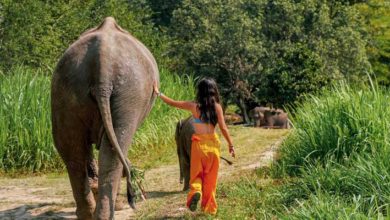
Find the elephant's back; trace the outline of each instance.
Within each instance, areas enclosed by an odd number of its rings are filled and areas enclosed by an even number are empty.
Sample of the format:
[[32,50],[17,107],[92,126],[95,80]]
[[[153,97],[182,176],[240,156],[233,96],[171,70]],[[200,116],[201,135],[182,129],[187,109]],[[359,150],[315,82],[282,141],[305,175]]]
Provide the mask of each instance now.
[[101,82],[102,77],[108,78],[114,80],[118,75],[136,78],[149,76],[158,80],[158,69],[156,61],[150,51],[138,40],[128,33],[117,29],[112,30],[105,28],[101,28],[90,31],[84,34],[67,49],[58,63],[54,75],[58,76],[64,83],[71,81],[71,85],[76,85],[86,83],[90,84],[96,81]]
[[157,64],[154,58],[148,49],[139,41],[127,32],[120,28],[113,19],[107,18],[100,26],[84,33],[67,49],[56,66],[52,81],[52,95],[56,96],[57,93],[61,93],[61,89],[65,90],[82,100],[90,98],[91,90],[104,84],[116,89],[118,93],[131,88],[134,94],[148,93],[154,81],[159,81],[159,77]]
[[[114,96],[111,103],[112,107],[117,108],[124,108],[124,112],[130,111],[137,115],[137,121],[141,121],[147,114],[150,110],[152,103],[152,89],[154,80],[159,80],[157,64],[149,50],[139,41],[118,26],[113,19],[108,18],[98,27],[90,30],[82,34],[64,53],[57,65],[52,78],[52,109],[55,115],[59,111],[64,111],[77,110],[81,118],[86,118],[90,117],[88,111],[93,115],[99,115],[99,112],[96,100],[96,90],[101,95]],[[117,101],[121,99],[121,104]]]

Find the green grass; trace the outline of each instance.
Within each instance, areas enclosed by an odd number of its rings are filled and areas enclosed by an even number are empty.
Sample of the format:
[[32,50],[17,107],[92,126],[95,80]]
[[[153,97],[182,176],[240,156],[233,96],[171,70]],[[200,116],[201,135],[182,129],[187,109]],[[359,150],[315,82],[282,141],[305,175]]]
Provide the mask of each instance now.
[[0,167],[1,172],[26,171],[38,171],[62,169],[62,164],[57,153],[54,151],[51,133],[50,102],[50,78],[45,76],[43,72],[39,70],[35,71],[19,67],[17,67],[9,71],[8,75],[0,75]]
[[277,190],[277,194],[282,202],[281,206],[285,206],[287,210],[277,214],[282,219],[353,219],[380,218],[387,217],[390,210],[390,164],[388,159],[390,155],[390,107],[390,94],[387,89],[379,88],[375,83],[362,89],[341,83],[333,88],[325,91],[320,95],[308,95],[305,102],[296,106],[295,116],[292,120],[296,128],[289,138],[285,141],[280,150],[280,159],[273,167],[272,171],[273,177],[280,177],[287,178],[289,183]]
[[388,219],[390,215],[390,138],[390,91],[379,87],[374,83],[363,88],[341,83],[317,95],[307,95],[304,102],[295,106],[293,121],[295,128],[290,134],[282,145],[279,154],[280,159],[272,165],[271,169],[263,169],[250,173],[242,173],[241,178],[220,184],[218,194],[220,208],[217,217],[223,219],[227,218],[232,219]]
[[[19,66],[12,69],[5,73],[0,73],[0,173],[27,172],[40,172],[63,171],[63,164],[59,156],[54,147],[51,133],[50,98],[51,73]],[[142,161],[142,158],[147,158],[155,161],[164,160],[164,157],[159,157],[161,152],[172,150],[174,145],[174,140],[173,135],[176,121],[180,118],[185,117],[186,113],[169,107],[158,100],[157,100],[151,113],[136,134],[131,148],[129,154],[132,159]],[[194,93],[192,77],[185,77],[181,78],[162,69],[160,74],[161,80],[161,90],[170,96],[176,99],[192,99]],[[150,166],[154,164],[145,163]]]
[[306,97],[306,101],[302,104],[298,104],[295,112],[295,116],[292,121],[296,128],[292,136],[285,143],[282,147],[280,152],[282,156],[281,164],[283,163],[288,167],[287,172],[291,174],[299,173],[299,169],[306,164],[311,164],[315,162],[325,164],[331,161],[342,164],[346,163],[356,155],[362,155],[365,153],[372,155],[388,153],[389,149],[390,119],[390,108],[388,107],[390,102],[389,91],[384,89],[379,88],[374,85],[370,88],[354,88],[346,84],[342,83],[333,88],[324,92],[321,96],[316,96],[310,95]]

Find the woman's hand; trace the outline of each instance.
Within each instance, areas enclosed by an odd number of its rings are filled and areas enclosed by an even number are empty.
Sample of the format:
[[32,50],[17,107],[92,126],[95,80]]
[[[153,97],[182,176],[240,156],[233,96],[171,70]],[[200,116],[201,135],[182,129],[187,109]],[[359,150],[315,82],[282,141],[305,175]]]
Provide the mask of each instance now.
[[232,146],[229,146],[229,152],[234,159],[235,157],[235,153],[234,146],[230,145]]
[[158,88],[157,81],[154,81],[154,85],[153,88],[155,93],[158,94],[160,93]]

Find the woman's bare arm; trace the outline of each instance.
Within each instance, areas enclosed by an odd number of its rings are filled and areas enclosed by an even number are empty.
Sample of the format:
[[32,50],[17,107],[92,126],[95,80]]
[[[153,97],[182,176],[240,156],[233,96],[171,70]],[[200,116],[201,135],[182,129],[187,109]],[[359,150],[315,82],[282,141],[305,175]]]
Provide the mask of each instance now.
[[194,107],[195,103],[194,103],[190,101],[177,101],[170,98],[159,92],[159,90],[156,82],[154,82],[154,92],[159,95],[162,100],[169,105],[173,106],[174,107],[186,110],[192,111]]
[[216,104],[215,106],[218,119],[218,124],[221,131],[224,137],[228,143],[229,149],[229,154],[230,152],[232,156],[235,157],[235,154],[233,145],[232,140],[230,136],[229,132],[224,119],[223,112],[222,108],[220,104]]
[[168,97],[163,94],[160,95],[161,100],[162,100],[169,105],[182,109],[192,111],[194,107],[195,103],[190,101],[177,101],[172,99]]

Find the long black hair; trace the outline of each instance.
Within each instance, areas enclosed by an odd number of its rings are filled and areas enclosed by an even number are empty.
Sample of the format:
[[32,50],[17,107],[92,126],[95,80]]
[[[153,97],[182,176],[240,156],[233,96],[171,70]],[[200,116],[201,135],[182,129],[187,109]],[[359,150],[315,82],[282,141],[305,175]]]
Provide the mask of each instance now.
[[217,124],[218,120],[215,108],[215,103],[219,103],[220,101],[219,92],[215,80],[211,78],[203,78],[198,82],[197,89],[197,93],[196,100],[198,104],[198,107],[200,111],[200,119],[205,122],[211,123],[215,126]]

